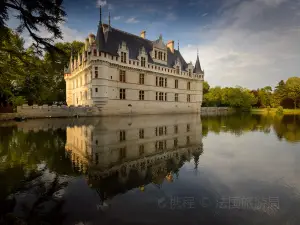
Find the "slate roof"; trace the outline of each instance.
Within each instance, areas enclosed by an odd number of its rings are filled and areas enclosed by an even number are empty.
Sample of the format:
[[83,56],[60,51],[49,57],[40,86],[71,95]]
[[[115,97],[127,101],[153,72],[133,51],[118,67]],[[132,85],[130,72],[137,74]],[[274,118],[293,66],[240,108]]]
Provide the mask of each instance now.
[[202,73],[203,73],[202,69],[201,69],[199,57],[197,54],[197,59],[195,64],[194,71],[193,72],[197,74]]
[[[158,42],[157,40],[153,41],[128,33],[124,31],[119,30],[112,27],[111,26],[109,30],[107,24],[103,24],[102,27],[98,26],[96,41],[99,52],[100,51],[106,52],[112,55],[118,56],[117,52],[123,40],[126,44],[129,49],[129,58],[136,60],[139,54],[139,50],[144,47],[148,55],[148,62],[153,64],[162,65],[154,62],[151,57],[150,54],[153,48],[153,44]],[[187,70],[187,63],[183,58],[179,51],[174,49],[174,54],[167,47],[167,67],[173,68],[174,65],[177,58],[180,60],[182,66],[181,70]],[[104,31],[100,28],[104,27]],[[161,66],[166,66],[165,64]]]

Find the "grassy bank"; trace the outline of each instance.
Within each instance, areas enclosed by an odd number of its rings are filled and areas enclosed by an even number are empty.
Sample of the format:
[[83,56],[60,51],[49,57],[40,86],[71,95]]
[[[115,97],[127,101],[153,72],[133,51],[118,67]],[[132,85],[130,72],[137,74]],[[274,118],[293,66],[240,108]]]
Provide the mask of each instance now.
[[[267,108],[264,108],[260,109],[252,109],[251,112],[253,114],[276,114],[276,112],[277,108],[272,108],[268,110]],[[300,109],[283,109],[283,115],[300,115]]]

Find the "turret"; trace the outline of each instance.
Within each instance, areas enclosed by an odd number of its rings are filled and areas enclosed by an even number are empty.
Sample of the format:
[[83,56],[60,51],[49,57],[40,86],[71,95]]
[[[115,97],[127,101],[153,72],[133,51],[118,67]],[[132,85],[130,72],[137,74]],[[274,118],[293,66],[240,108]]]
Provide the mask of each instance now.
[[198,49],[197,52],[197,57],[194,70],[193,72],[197,74],[202,74],[203,72],[201,68],[200,63],[198,52]]

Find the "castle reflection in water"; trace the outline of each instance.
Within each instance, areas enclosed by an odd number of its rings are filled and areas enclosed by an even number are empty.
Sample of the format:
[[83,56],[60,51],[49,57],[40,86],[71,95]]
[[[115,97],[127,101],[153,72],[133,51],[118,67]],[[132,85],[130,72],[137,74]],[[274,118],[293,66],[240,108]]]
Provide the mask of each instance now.
[[90,186],[97,189],[104,199],[112,197],[117,194],[138,187],[143,191],[146,184],[153,183],[159,186],[165,181],[172,182],[179,170],[185,162],[193,159],[196,167],[200,155],[203,151],[202,138],[202,127],[200,115],[187,115],[123,117],[101,118],[94,120],[92,125],[84,125],[67,127],[66,153],[72,160],[74,169],[86,175]]

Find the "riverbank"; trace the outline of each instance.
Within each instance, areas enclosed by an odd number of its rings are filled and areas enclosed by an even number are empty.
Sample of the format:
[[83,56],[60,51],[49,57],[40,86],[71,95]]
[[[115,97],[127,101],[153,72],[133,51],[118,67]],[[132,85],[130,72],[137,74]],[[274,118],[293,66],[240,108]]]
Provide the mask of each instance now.
[[[277,108],[272,108],[268,110],[267,108],[263,108],[261,109],[252,109],[251,112],[253,114],[257,114],[261,115],[272,114],[270,115],[276,114]],[[283,109],[283,115],[300,115],[300,109]]]

